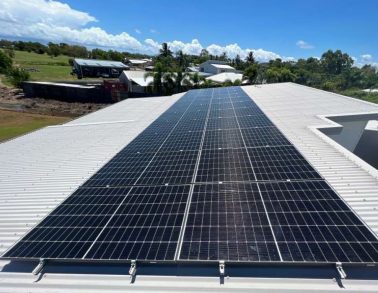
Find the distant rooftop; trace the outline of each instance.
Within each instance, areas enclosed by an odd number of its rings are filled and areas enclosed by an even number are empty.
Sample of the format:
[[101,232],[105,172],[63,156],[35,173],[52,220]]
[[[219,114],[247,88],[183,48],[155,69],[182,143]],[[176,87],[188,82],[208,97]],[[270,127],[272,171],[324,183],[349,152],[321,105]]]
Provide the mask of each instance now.
[[93,59],[85,59],[75,58],[74,61],[80,66],[102,67],[122,68],[128,68],[128,66],[118,61],[101,60]]
[[234,82],[237,80],[238,80],[242,81],[243,77],[243,74],[239,73],[229,72],[224,72],[219,74],[218,74],[205,78],[207,79],[216,82],[222,83],[228,80]]
[[211,64],[217,68],[224,69],[234,69],[232,66],[223,64]]

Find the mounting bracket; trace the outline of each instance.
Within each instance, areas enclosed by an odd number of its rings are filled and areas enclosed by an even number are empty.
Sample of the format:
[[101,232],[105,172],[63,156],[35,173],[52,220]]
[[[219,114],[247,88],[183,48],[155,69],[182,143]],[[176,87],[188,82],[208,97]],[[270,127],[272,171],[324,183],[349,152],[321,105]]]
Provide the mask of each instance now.
[[131,265],[129,270],[129,274],[132,278],[133,277],[136,275],[136,260],[132,260],[131,263]]
[[336,269],[338,272],[341,279],[345,279],[347,276],[342,266],[342,263],[340,262],[336,262]]
[[44,259],[40,259],[39,263],[32,272],[33,275],[38,275],[42,270],[46,263],[46,260]]
[[219,270],[220,276],[224,276],[225,272],[225,261],[221,260],[223,261],[219,261]]

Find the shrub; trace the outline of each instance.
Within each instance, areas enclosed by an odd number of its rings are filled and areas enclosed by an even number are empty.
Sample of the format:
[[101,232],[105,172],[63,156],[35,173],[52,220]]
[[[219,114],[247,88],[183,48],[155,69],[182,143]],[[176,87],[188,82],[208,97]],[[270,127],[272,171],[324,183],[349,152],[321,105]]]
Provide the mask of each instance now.
[[12,68],[12,69],[8,71],[7,76],[8,79],[12,85],[17,87],[21,87],[22,83],[22,82],[26,81],[30,79],[30,75],[28,72],[21,68]]

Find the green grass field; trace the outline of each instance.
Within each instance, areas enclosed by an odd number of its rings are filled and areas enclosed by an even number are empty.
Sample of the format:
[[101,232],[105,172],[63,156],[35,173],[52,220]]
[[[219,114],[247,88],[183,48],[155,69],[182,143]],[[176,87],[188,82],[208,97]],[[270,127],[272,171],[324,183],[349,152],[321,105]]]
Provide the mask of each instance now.
[[72,69],[68,62],[69,58],[70,57],[61,55],[56,57],[51,57],[46,54],[42,54],[32,53],[21,51],[15,51],[14,63],[28,70],[31,76],[31,80],[46,81],[74,80],[76,80],[75,76],[69,75]]
[[61,117],[42,115],[17,112],[12,111],[0,110],[0,142],[10,139],[34,130],[50,125],[59,124],[71,119],[67,117]]

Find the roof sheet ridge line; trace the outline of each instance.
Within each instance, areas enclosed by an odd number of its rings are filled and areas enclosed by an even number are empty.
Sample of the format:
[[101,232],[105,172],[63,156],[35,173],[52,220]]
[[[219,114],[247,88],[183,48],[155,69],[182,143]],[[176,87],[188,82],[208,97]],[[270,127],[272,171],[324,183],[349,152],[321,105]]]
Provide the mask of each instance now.
[[119,120],[117,121],[111,121],[93,122],[82,123],[70,124],[64,124],[48,126],[46,127],[51,128],[67,127],[84,126],[96,125],[109,124],[126,123],[135,122],[139,120]]
[[287,84],[291,84],[296,86],[306,88],[311,90],[318,91],[333,95],[344,98],[346,99],[360,102],[377,107],[378,109],[378,105],[372,102],[367,101],[360,99],[355,98],[340,94],[324,90],[308,86],[307,86],[293,82],[286,82]]

